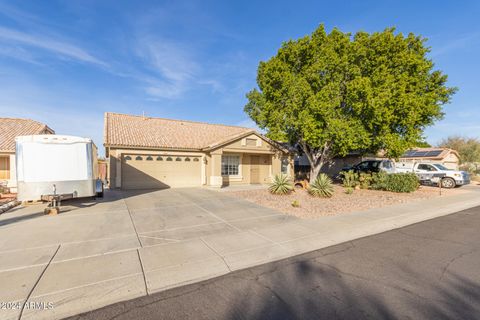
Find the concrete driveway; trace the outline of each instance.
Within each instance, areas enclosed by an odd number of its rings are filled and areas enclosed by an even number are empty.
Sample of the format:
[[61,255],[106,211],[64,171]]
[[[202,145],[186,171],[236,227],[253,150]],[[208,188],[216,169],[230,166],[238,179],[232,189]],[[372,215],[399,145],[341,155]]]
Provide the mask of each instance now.
[[[16,208],[0,216],[0,281],[3,289],[0,293],[0,301],[13,302],[14,310],[0,310],[0,318],[18,319],[21,312],[23,318],[37,317],[56,318],[74,314],[119,301],[136,297],[186,283],[197,281],[226,273],[232,270],[268,261],[289,255],[276,242],[254,230],[282,224],[289,224],[297,220],[273,210],[208,189],[193,188],[132,192],[114,191],[106,192],[105,199],[98,201],[89,200],[65,202],[62,214],[55,216],[43,216],[44,205],[34,205]],[[52,303],[54,308],[41,312],[29,308],[30,302],[21,310],[24,300],[31,302]],[[295,226],[308,233],[313,232],[307,228]]]
[[106,193],[106,198],[99,201],[73,201],[64,207],[63,213],[57,216],[43,216],[44,205],[18,207],[0,216],[0,302],[8,303],[0,308],[0,319],[56,319],[95,309],[110,304],[174,287],[215,277],[232,271],[273,261],[444,215],[480,204],[477,191],[452,197],[445,197],[360,212],[328,217],[316,220],[300,220],[240,199],[233,198],[224,193],[201,188],[130,192],[112,191]]

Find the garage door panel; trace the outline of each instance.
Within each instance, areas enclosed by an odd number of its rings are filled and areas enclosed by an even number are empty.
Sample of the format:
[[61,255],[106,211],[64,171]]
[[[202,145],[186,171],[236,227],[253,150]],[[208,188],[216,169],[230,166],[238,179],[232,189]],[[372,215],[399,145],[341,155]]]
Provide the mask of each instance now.
[[[124,155],[122,163],[122,185],[124,189],[140,189],[159,188],[182,187],[201,186],[201,161],[193,161],[194,157],[189,157],[190,161],[184,161],[187,157],[183,156],[162,156],[160,162],[156,156],[152,156],[153,160],[146,160],[147,156],[141,156],[141,161],[138,155]],[[170,157],[172,161],[166,161]],[[176,161],[178,157],[182,161]]]

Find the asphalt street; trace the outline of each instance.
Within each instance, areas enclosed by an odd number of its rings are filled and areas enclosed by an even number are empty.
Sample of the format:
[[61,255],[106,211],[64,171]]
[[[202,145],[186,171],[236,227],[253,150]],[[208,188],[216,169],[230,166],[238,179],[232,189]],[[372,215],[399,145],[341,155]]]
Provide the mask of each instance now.
[[388,319],[480,319],[480,206],[458,213],[342,244],[284,260],[232,273],[203,282],[116,304],[71,318],[76,319]]

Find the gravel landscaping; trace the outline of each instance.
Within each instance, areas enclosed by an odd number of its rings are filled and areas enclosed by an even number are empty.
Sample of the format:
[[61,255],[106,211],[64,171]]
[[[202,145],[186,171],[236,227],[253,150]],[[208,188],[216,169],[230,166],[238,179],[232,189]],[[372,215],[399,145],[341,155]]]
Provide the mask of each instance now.
[[[416,192],[410,193],[395,193],[386,191],[366,190],[356,190],[351,194],[346,194],[342,186],[334,185],[335,192],[332,198],[316,198],[311,196],[304,190],[298,189],[294,192],[288,195],[272,195],[265,189],[234,191],[227,191],[230,196],[242,198],[260,205],[278,210],[287,214],[302,218],[315,218],[323,216],[332,215],[356,211],[360,211],[424,199],[439,197],[439,188],[433,187],[421,187]],[[453,195],[468,192],[460,188],[455,189],[442,189],[442,196]],[[293,207],[292,202],[297,200],[300,207]]]

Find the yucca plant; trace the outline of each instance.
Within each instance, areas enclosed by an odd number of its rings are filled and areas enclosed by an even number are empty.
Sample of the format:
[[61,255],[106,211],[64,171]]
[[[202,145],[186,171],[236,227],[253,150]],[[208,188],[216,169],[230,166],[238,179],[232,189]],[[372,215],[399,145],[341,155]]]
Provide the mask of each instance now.
[[309,189],[308,187],[308,191],[312,196],[321,197],[330,197],[333,195],[334,191],[332,181],[327,175],[322,173],[317,176],[317,177],[312,184],[311,182]]
[[294,187],[288,176],[283,174],[279,174],[274,177],[272,184],[269,187],[269,191],[273,194],[279,194],[284,195],[290,193],[294,188]]

